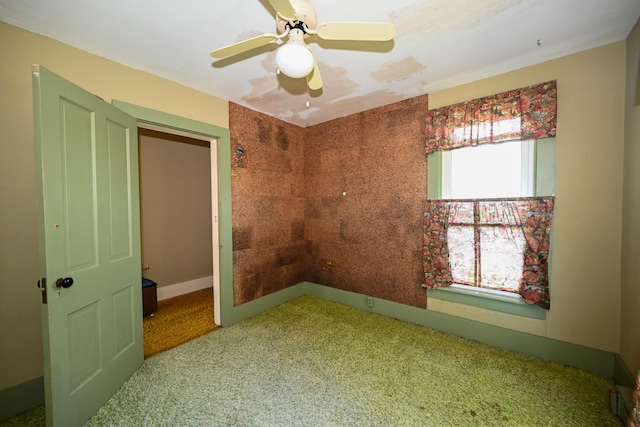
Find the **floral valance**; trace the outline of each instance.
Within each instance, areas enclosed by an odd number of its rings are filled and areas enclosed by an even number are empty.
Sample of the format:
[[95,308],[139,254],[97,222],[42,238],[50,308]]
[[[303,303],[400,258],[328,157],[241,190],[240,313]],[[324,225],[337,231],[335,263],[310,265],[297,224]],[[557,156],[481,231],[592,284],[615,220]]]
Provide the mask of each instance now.
[[557,89],[555,80],[548,82],[431,110],[427,112],[425,135],[427,154],[439,150],[446,150],[468,146],[517,140],[536,139],[555,136],[557,109]]

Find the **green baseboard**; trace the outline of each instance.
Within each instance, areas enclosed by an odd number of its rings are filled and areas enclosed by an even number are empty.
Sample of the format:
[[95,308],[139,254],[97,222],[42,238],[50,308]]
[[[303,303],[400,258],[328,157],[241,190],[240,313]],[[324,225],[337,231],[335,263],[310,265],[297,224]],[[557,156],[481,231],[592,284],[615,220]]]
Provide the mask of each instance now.
[[613,377],[614,380],[617,385],[632,389],[635,389],[636,378],[627,367],[622,358],[619,354],[616,354],[614,358]]
[[228,326],[271,309],[292,299],[302,296],[306,294],[306,283],[303,282],[265,296],[249,302],[244,303],[238,306],[227,308],[224,317],[227,322],[221,326]]
[[45,400],[44,391],[44,377],[39,377],[34,379],[0,391],[0,421],[13,417],[21,413],[39,406],[44,405]]
[[[373,306],[368,306],[369,298],[365,295],[328,287],[308,282],[298,284],[305,287],[305,293],[311,295],[390,317],[435,329],[477,341],[552,361],[598,373],[614,378],[615,358],[616,354],[605,351],[512,330],[411,306],[376,298],[371,299]],[[618,374],[622,371],[618,367]]]

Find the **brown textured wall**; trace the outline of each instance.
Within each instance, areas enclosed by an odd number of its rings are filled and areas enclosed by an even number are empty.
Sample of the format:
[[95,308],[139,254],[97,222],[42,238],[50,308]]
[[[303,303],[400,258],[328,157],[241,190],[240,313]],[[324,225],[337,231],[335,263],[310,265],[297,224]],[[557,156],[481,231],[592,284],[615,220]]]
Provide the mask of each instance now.
[[421,286],[424,280],[422,265],[422,219],[423,203],[426,197],[427,173],[423,136],[425,114],[428,108],[428,99],[425,95],[307,128],[305,151],[305,232],[310,258],[307,280],[312,282],[418,307],[426,307],[426,292]]
[[[426,294],[422,286],[422,212],[426,191],[426,159],[423,139],[424,117],[429,105],[426,95],[303,129],[230,103],[230,123],[233,179],[232,183],[234,284],[235,303],[240,304],[306,280],[312,282],[418,307],[426,307]],[[233,154],[239,143],[245,150],[244,157]]]
[[[230,102],[229,108],[232,161],[232,220],[234,287],[234,303],[238,305],[277,291],[305,280],[305,260],[306,244],[304,238],[304,167],[303,133],[304,129],[281,121]],[[244,148],[244,156],[236,155],[236,149],[239,144]]]

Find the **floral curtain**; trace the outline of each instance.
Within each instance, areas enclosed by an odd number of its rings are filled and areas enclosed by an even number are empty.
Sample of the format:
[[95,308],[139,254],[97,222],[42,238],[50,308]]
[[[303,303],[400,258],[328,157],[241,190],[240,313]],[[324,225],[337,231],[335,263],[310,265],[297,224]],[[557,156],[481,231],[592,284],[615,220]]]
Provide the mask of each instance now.
[[556,136],[557,89],[555,80],[478,99],[427,111],[425,133],[427,154],[439,150],[446,150],[467,146],[516,140],[536,139]]
[[480,200],[428,200],[425,205],[423,228],[424,232],[423,261],[427,289],[434,289],[458,283],[519,293],[528,304],[536,304],[546,309],[550,308],[548,280],[548,264],[551,222],[554,206],[554,196],[508,199]]
[[640,371],[636,380],[634,391],[632,395],[632,406],[631,413],[628,424],[628,427],[640,427]]

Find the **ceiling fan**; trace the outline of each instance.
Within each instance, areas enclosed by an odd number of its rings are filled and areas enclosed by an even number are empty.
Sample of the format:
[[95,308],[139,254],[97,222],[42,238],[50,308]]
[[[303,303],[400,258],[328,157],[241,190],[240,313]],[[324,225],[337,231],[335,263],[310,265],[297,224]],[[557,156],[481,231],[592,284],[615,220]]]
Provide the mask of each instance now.
[[281,45],[276,54],[276,62],[279,72],[293,78],[301,78],[306,77],[309,90],[319,90],[323,83],[316,61],[310,48],[304,40],[313,35],[325,40],[368,41],[382,42],[390,40],[395,36],[395,28],[393,24],[385,22],[337,22],[317,23],[317,15],[315,10],[308,0],[267,0],[276,11],[276,23],[277,33],[268,33],[249,39],[212,51],[211,56],[215,58],[224,58],[248,51],[287,38],[286,42]]

